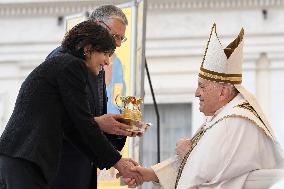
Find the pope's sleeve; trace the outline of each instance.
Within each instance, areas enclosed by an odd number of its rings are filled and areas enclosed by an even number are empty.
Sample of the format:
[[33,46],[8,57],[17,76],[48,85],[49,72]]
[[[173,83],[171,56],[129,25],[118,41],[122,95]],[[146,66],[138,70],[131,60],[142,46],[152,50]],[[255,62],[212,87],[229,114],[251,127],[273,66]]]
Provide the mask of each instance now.
[[162,162],[152,166],[151,168],[153,169],[159,180],[159,183],[153,182],[154,185],[156,189],[172,189],[174,188],[177,175],[177,170],[179,163],[177,156],[174,156]]
[[201,185],[207,186],[214,185],[219,183],[242,175],[259,167],[259,138],[264,136],[259,128],[247,119],[239,117],[230,117],[221,121],[206,132],[198,144],[193,150],[186,163],[179,181],[179,188],[194,188]]

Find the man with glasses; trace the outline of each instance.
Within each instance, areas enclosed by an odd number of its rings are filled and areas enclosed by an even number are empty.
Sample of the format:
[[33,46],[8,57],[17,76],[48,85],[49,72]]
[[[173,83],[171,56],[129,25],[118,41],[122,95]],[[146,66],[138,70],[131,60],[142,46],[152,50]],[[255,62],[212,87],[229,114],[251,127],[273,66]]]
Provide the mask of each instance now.
[[120,44],[124,42],[128,39],[125,37],[125,33],[127,22],[126,16],[124,21],[116,17],[112,17],[110,18],[106,21],[100,20],[98,17],[100,16],[95,14],[97,13],[94,11],[91,15],[90,17],[91,19],[96,18],[97,22],[106,27],[112,35],[114,38],[116,42],[116,46],[119,47],[122,45]]
[[[66,140],[63,143],[63,149],[62,153],[61,162],[56,179],[55,178],[54,189],[92,189],[97,188],[97,167],[95,162],[91,162],[87,157]],[[113,36],[115,40],[117,47],[120,47],[122,43],[126,41],[125,33],[126,27],[128,24],[127,18],[120,8],[113,5],[103,5],[94,10],[90,16],[90,19],[93,19],[105,26]],[[93,111],[94,116],[99,116],[107,113],[107,101],[105,79],[105,73],[103,68],[98,76],[91,74],[88,75],[90,88],[93,91],[88,91],[90,97],[89,100],[91,111]],[[112,135],[104,133],[115,148],[119,151],[121,151],[124,145],[126,140],[126,136]],[[61,53],[64,53],[61,47],[58,47],[50,53],[47,57],[47,59],[54,57]],[[95,97],[92,96],[93,93]]]
[[[111,56],[110,64],[104,69],[106,74],[105,75],[105,81],[107,93],[107,100],[108,98],[107,107],[107,111],[113,113],[119,113],[117,106],[116,100],[117,96],[125,96],[126,92],[126,84],[124,78],[123,67],[121,61],[116,55],[117,54],[113,54],[112,58]],[[114,32],[116,31],[115,29],[120,27],[116,25],[113,21],[114,20],[109,20],[107,25],[104,21],[98,19],[98,22],[105,26],[110,32],[114,38],[116,42],[117,47],[119,47],[122,43],[126,41],[128,39],[123,35],[119,34],[119,32]],[[99,17],[99,15],[93,15],[93,17]],[[115,70],[115,72],[112,71]]]

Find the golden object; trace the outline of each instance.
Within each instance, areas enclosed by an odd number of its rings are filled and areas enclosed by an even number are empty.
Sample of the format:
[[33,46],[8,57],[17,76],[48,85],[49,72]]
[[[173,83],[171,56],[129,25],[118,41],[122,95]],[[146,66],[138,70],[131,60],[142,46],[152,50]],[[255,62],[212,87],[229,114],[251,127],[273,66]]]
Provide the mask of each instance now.
[[[138,98],[134,96],[128,96],[126,97],[120,96],[118,100],[118,95],[115,100],[116,104],[116,105],[118,108],[123,117],[123,119],[118,120],[121,122],[129,125],[132,126],[132,129],[128,130],[128,131],[140,133],[144,133],[146,130],[151,124],[142,122],[142,114],[140,110],[140,105],[142,104],[142,100],[140,97]],[[118,103],[119,99],[122,103],[122,106],[119,106]]]

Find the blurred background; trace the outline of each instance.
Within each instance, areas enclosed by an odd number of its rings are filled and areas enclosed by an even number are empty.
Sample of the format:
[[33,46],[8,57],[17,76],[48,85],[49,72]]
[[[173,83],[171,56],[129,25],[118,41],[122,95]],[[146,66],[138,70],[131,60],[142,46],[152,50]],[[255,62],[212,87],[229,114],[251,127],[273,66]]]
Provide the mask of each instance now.
[[[268,117],[281,144],[284,145],[284,10],[284,0],[148,0],[146,12],[146,45],[145,52],[160,114],[160,155],[162,160],[174,155],[175,143],[180,137],[190,137],[203,121],[203,115],[198,111],[199,101],[194,96],[197,83],[197,76],[212,25],[215,21],[221,43],[225,46],[236,37],[243,26],[245,33],[243,85],[256,96]],[[50,51],[59,46],[65,32],[64,20],[66,16],[93,10],[99,5],[106,4],[120,5],[128,1],[122,0],[75,0],[0,0],[0,129],[3,130],[12,112],[21,83],[30,72],[43,61]],[[138,142],[136,146],[139,151],[140,163],[147,166],[157,163],[157,140],[156,117],[147,77],[145,77],[144,119],[154,124]],[[152,186],[145,184],[143,188],[152,188]]]

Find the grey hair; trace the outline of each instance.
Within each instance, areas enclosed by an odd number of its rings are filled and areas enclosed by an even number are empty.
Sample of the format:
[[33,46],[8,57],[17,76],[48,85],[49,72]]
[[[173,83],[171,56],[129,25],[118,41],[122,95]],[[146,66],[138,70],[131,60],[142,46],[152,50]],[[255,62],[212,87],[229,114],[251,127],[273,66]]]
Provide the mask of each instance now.
[[102,21],[106,23],[108,23],[109,20],[113,18],[116,18],[122,21],[124,25],[128,25],[128,21],[126,17],[126,16],[121,9],[113,5],[103,5],[97,8],[91,13],[90,18]]
[[220,82],[210,81],[212,83],[213,87],[225,87],[229,90],[229,94],[231,98],[235,97],[239,92],[235,87],[233,84]]
[[227,83],[220,83],[221,85],[227,88],[230,92],[229,95],[230,93],[230,97],[235,97],[239,92],[235,87],[233,84]]

